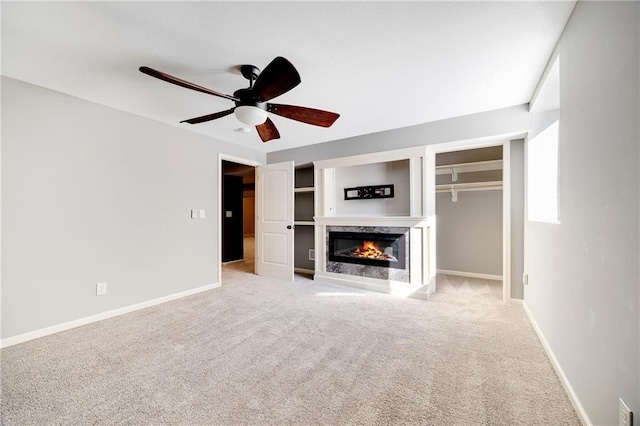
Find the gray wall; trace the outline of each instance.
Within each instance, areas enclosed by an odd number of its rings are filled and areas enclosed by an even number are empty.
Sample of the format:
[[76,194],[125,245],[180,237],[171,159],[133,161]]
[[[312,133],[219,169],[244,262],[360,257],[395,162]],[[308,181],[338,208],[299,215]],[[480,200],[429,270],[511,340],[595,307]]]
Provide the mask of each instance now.
[[[184,130],[12,79],[2,77],[2,339],[214,283],[218,281],[217,248],[217,156],[219,151],[257,161],[265,161],[264,155]],[[191,220],[188,212],[193,208],[206,210],[206,219]],[[96,282],[108,282],[107,295],[95,296]]]
[[[397,161],[342,167],[335,170],[335,192],[336,196],[335,209],[335,215],[371,215],[394,216],[409,215],[410,209],[409,189],[410,185],[410,169],[408,160]],[[378,185],[389,184],[394,185],[394,197],[390,198],[357,200],[344,200],[344,188],[351,188],[361,186]]]
[[495,138],[499,136],[510,135],[529,131],[531,126],[528,105],[520,105],[507,108],[427,123],[419,125],[360,136],[293,149],[279,151],[267,154],[267,163],[274,163],[293,160],[297,163],[304,163],[327,159],[419,146],[461,141],[480,138]]
[[490,191],[459,192],[457,202],[452,202],[450,193],[440,193],[436,195],[437,257],[437,269],[451,270],[460,272],[502,275],[502,246],[503,240],[502,205],[502,190]]
[[524,140],[514,140],[510,142],[510,199],[511,233],[510,255],[511,265],[511,298],[516,299],[523,299],[524,294],[523,283],[524,261],[524,229],[525,207],[525,170],[524,163],[525,159],[524,146]]
[[618,422],[618,398],[622,397],[634,412],[640,413],[640,342],[639,205],[640,85],[639,42],[640,2],[585,2],[579,1],[557,47],[560,58],[559,190],[560,224],[525,223],[525,269],[529,274],[529,285],[525,286],[525,301],[593,425],[612,425]]

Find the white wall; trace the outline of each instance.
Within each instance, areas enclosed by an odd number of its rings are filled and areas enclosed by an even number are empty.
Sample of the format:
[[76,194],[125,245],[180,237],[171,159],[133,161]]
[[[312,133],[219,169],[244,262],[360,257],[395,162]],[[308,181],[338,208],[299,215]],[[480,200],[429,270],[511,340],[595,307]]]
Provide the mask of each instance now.
[[618,422],[618,398],[622,397],[636,414],[640,412],[640,385],[639,224],[639,169],[640,65],[639,42],[640,2],[584,2],[577,4],[557,48],[561,60],[560,75],[559,186],[560,224],[525,223],[525,269],[529,274],[529,285],[525,287],[525,302],[590,421],[598,425],[612,425]]
[[502,246],[503,242],[502,201],[502,190],[490,191],[459,192],[457,202],[452,202],[450,193],[440,193],[436,195],[437,257],[437,269],[480,274],[502,275]]
[[[264,155],[184,130],[12,79],[2,77],[2,339],[211,284],[218,281],[217,248],[217,156],[219,151],[264,163]],[[206,219],[191,220],[188,212],[194,208],[206,210]],[[107,295],[95,296],[97,282],[108,282]]]

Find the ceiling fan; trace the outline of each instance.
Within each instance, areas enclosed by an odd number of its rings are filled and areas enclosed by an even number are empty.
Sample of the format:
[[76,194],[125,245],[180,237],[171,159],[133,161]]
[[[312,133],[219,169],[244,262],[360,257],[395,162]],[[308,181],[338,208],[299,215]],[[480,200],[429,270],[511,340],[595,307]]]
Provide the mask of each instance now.
[[243,76],[249,80],[249,87],[235,91],[233,96],[217,92],[145,66],[138,68],[142,73],[165,81],[183,87],[234,101],[236,106],[230,109],[181,121],[192,124],[196,124],[221,118],[234,113],[237,119],[245,124],[255,126],[258,133],[263,142],[280,138],[279,133],[273,122],[267,117],[267,112],[305,123],[323,127],[330,127],[340,115],[332,112],[299,106],[270,103],[268,101],[291,90],[301,82],[300,76],[294,66],[286,59],[282,57],[276,57],[262,72],[256,67],[252,65],[243,65],[239,68]]

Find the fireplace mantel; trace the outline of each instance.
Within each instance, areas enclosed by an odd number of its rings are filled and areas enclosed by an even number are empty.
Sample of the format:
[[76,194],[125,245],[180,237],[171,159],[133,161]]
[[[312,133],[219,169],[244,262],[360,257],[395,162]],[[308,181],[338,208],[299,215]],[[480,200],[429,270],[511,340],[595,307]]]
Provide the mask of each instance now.
[[[435,156],[427,146],[314,162],[316,187],[315,198],[315,242],[316,258],[314,279],[322,281],[411,297],[427,298],[435,289]],[[409,228],[407,234],[409,254],[405,273],[399,274],[364,273],[358,270],[338,267],[328,259],[328,230],[335,227],[370,227]],[[394,184],[395,194],[393,198],[344,200],[344,187]]]
[[341,216],[339,217],[314,217],[314,221],[315,225],[324,225],[359,226],[391,226],[418,227],[431,226],[434,221],[434,217],[419,217],[397,216]]

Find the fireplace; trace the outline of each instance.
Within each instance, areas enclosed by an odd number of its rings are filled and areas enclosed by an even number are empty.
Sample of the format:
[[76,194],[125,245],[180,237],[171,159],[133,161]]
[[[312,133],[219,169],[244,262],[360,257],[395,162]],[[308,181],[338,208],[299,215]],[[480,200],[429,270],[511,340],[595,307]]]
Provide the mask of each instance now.
[[330,232],[328,234],[328,259],[329,261],[364,265],[400,269],[405,269],[406,265],[406,253],[405,234],[364,232]]

